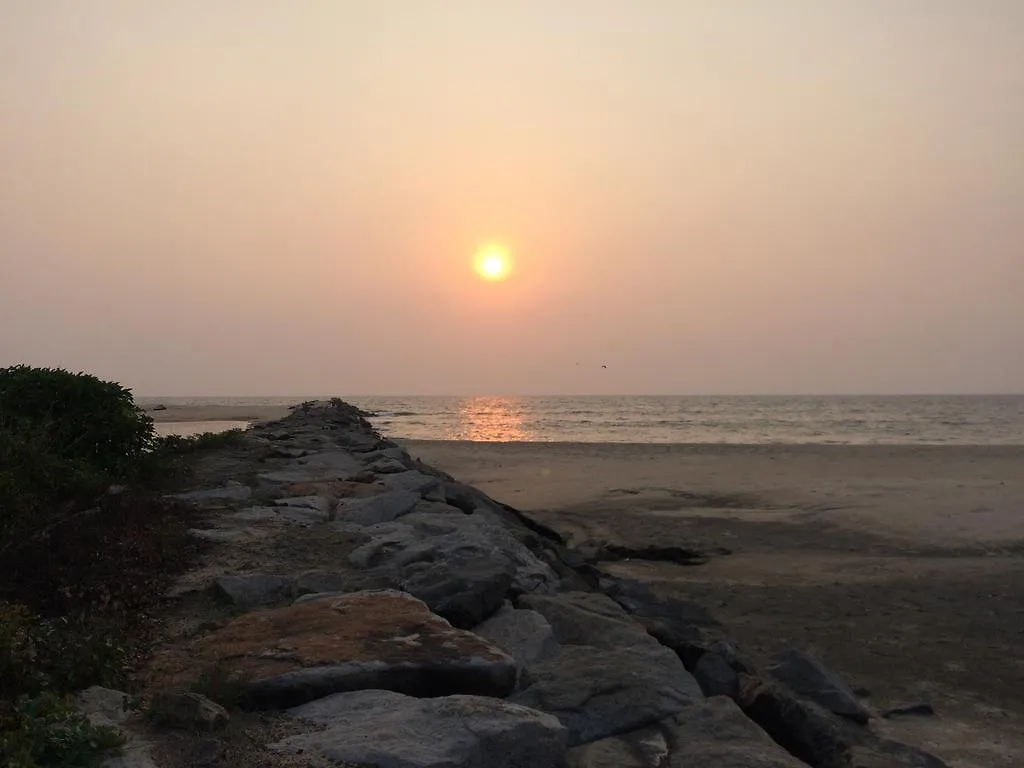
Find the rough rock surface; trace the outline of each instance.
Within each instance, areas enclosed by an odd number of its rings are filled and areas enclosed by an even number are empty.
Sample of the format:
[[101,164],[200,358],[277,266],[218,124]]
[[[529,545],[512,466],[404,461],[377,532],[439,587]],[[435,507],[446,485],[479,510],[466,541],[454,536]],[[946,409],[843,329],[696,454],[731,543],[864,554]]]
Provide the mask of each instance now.
[[222,576],[214,581],[215,593],[221,598],[241,608],[250,608],[270,605],[291,600],[294,596],[295,587],[293,579],[278,575],[256,574]]
[[803,702],[776,684],[742,673],[738,677],[738,689],[736,701],[748,717],[756,723],[777,743],[799,759],[815,768],[849,768],[850,739],[826,711],[809,702]]
[[192,491],[173,495],[172,498],[201,505],[213,502],[239,502],[248,500],[252,495],[252,488],[237,484],[218,488]]
[[720,696],[736,697],[738,686],[738,675],[722,655],[713,651],[708,651],[700,657],[693,670],[693,674],[707,697]]
[[550,623],[540,614],[531,610],[521,610],[507,605],[489,619],[473,629],[474,633],[487,640],[513,658],[517,665],[522,668],[541,660],[554,657],[560,651]]
[[407,591],[427,603],[433,610],[461,627],[473,627],[495,612],[509,594],[554,590],[559,580],[554,571],[507,531],[493,525],[478,515],[436,514],[413,512],[395,522],[366,528],[371,540],[350,553],[349,561],[357,567],[374,571],[393,586]]
[[362,768],[536,768],[559,768],[565,751],[566,731],[555,718],[499,700],[473,696],[454,696],[431,699],[417,699],[386,691],[363,691],[336,695],[290,710],[294,716],[327,726],[323,731],[288,738],[273,745],[273,749],[287,754],[310,753],[327,758],[334,764],[358,766]]
[[528,666],[530,686],[512,697],[511,701],[554,714],[569,730],[569,744],[578,745],[653,724],[703,699],[700,689],[673,652],[655,643],[646,643],[622,648],[600,648],[589,646],[564,646],[556,657]]
[[870,714],[844,682],[837,675],[815,659],[796,649],[788,649],[777,654],[772,665],[768,667],[768,671],[795,692],[810,699],[830,711],[861,724],[867,724]]
[[457,629],[429,611],[422,602],[395,591],[370,591],[244,614],[199,640],[193,654],[200,667],[218,667],[222,674],[242,681],[244,702],[249,708],[278,710],[339,692],[372,688],[401,691],[425,697],[458,693],[503,696],[513,691],[516,675],[515,664],[507,655],[474,634]]
[[601,648],[618,649],[640,644],[658,646],[657,642],[646,633],[643,628],[630,618],[616,602],[600,593],[574,591],[548,595],[530,595],[522,597],[519,602],[521,606],[538,612],[550,623],[557,641],[564,645],[588,645]]
[[417,492],[400,489],[365,498],[349,499],[340,502],[335,512],[335,518],[338,522],[366,526],[370,526],[391,522],[412,511],[422,498]]

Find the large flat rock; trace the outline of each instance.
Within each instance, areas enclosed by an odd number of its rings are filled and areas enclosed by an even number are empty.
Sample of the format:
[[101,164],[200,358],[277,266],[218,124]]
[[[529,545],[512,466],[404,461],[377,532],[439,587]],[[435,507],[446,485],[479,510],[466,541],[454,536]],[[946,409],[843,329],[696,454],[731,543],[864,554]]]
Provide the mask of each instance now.
[[637,729],[660,721],[704,699],[700,689],[673,651],[654,643],[622,648],[598,648],[590,646],[564,646],[556,657],[538,662],[528,667],[529,686],[509,700],[555,715],[569,730],[569,744],[578,745]]
[[454,696],[423,700],[385,691],[363,691],[336,695],[291,710],[289,714],[326,726],[323,731],[291,737],[270,746],[277,752],[320,756],[335,764],[365,768],[559,768],[566,750],[566,731],[554,717],[499,700],[473,696]]
[[355,593],[244,614],[199,640],[190,663],[194,671],[217,666],[221,674],[241,681],[243,703],[250,708],[275,709],[290,707],[339,692],[366,689],[387,689],[425,697],[463,693],[505,697],[515,686],[516,668],[511,658],[478,636],[455,628],[416,599],[402,593],[386,590]]

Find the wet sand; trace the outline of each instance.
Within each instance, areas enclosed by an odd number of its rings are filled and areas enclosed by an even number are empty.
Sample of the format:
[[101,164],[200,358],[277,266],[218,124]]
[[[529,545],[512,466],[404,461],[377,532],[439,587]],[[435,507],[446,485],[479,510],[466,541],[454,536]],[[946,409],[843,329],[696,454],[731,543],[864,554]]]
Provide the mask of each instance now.
[[695,567],[632,560],[606,566],[609,571],[650,581],[704,605],[725,624],[730,635],[761,663],[785,646],[803,647],[820,657],[869,694],[868,703],[879,710],[900,702],[928,701],[939,717],[882,721],[892,735],[932,749],[955,767],[978,768],[1024,765],[1024,465],[1024,447],[627,445],[613,444],[416,442],[406,443],[411,453],[556,528],[576,547],[608,541],[727,548],[732,552]]

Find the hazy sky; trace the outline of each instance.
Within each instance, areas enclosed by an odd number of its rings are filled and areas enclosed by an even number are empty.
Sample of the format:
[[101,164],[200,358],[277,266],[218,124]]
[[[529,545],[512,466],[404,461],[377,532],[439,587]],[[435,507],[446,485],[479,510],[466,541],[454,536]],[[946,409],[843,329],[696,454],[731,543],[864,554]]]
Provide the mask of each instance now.
[[[1024,2],[1017,0],[149,0],[0,0],[0,364],[60,365],[123,381],[140,395],[1003,392],[1024,392]],[[483,283],[470,268],[475,248],[494,239],[508,246],[516,269],[506,282]]]

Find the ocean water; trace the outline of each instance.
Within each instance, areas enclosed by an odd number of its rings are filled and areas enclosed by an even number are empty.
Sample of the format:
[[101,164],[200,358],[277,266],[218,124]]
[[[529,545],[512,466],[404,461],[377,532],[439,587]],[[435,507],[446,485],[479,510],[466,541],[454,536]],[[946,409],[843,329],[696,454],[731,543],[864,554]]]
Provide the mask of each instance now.
[[[371,421],[386,435],[394,438],[483,441],[559,441],[660,443],[811,444],[1024,445],[1024,395],[999,396],[603,396],[581,397],[344,397],[349,402],[374,413]],[[278,397],[274,398],[166,398],[160,401],[170,405],[289,405],[308,398]]]

